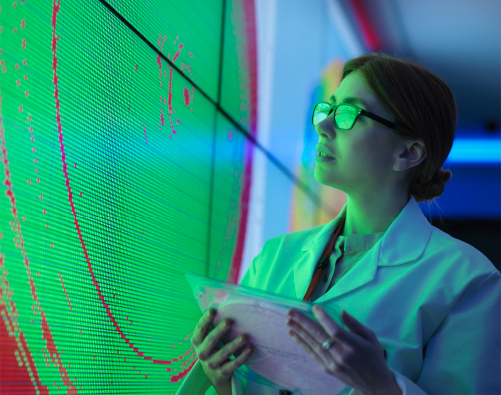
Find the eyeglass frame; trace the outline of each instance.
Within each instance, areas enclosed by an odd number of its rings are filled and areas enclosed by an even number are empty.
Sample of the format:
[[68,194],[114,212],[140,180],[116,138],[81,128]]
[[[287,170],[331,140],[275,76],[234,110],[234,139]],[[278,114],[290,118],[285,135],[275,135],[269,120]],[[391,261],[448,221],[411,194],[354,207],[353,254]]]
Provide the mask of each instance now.
[[[314,105],[312,113],[312,126],[317,126],[313,123],[314,119],[315,109],[318,104],[323,103],[329,105],[334,113],[333,120],[334,125],[341,130],[351,130],[356,123],[359,116],[362,115],[372,119],[375,121],[380,123],[392,129],[398,129],[396,124],[381,117],[373,113],[363,109],[351,103],[341,103],[337,105],[332,104],[324,101],[319,101]],[[335,118],[335,113],[337,108],[342,105],[346,105],[354,107],[357,109],[357,113],[352,125],[349,129],[342,129],[337,126]],[[330,116],[331,112],[329,112],[326,117]]]

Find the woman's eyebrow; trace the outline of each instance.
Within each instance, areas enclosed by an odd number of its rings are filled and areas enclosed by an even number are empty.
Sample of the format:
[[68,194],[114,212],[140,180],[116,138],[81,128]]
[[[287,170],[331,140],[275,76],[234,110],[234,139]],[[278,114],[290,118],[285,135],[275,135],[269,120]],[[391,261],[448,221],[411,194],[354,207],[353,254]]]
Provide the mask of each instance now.
[[[354,97],[346,97],[343,102],[346,103],[360,104],[364,106],[365,108],[369,109],[369,107],[367,104],[367,102],[362,99]],[[336,99],[334,94],[330,97],[330,101],[334,103],[336,103]]]

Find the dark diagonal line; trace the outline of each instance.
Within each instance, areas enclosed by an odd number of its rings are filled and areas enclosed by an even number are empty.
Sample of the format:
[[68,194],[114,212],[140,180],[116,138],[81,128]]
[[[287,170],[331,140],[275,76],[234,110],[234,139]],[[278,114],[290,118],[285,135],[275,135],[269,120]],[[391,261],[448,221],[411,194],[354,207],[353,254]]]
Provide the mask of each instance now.
[[[310,190],[310,188],[293,174],[252,136],[246,129],[222,108],[219,103],[213,100],[195,83],[188,78],[170,59],[166,58],[162,52],[153,44],[147,39],[105,0],[99,0],[105,7],[123,23],[147,45],[173,68],[177,71],[182,78],[186,79],[187,82],[192,85],[221,113],[240,131],[260,149],[292,182],[300,188],[304,190],[307,195],[319,206],[321,205],[321,201],[317,194]],[[220,98],[220,87],[218,90],[218,101]],[[330,211],[329,207],[325,206],[326,211]],[[224,22],[224,14],[223,16],[223,24]],[[220,61],[220,63],[220,69],[222,66]]]

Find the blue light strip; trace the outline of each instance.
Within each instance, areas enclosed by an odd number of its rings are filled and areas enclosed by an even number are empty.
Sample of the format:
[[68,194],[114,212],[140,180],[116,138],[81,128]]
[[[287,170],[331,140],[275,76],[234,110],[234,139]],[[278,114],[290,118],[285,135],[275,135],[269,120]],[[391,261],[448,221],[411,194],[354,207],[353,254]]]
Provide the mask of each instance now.
[[492,165],[497,164],[501,164],[501,139],[498,138],[494,139],[478,139],[456,138],[454,141],[451,151],[445,163],[461,163],[484,164],[488,164]]

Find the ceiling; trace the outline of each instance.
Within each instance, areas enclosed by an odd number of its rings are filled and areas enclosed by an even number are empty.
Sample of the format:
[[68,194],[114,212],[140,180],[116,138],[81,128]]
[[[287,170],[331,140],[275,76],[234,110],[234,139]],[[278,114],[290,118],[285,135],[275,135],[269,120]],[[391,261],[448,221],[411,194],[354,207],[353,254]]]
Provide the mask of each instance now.
[[[380,51],[402,58],[409,58],[426,67],[443,79],[450,86],[458,106],[458,116],[457,133],[481,135],[500,135],[501,93],[501,1],[495,0],[340,0],[343,6],[369,52]],[[368,30],[373,34],[363,33]]]

